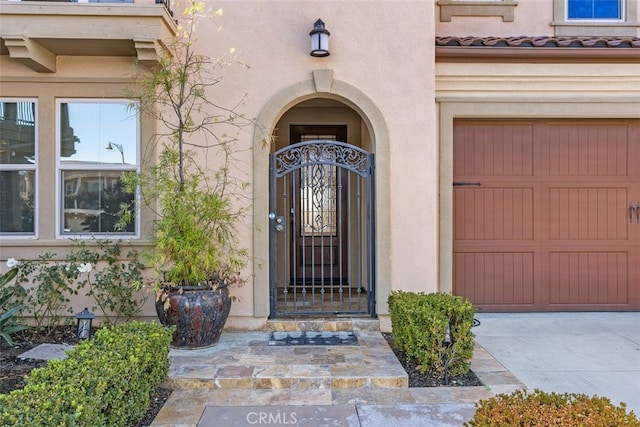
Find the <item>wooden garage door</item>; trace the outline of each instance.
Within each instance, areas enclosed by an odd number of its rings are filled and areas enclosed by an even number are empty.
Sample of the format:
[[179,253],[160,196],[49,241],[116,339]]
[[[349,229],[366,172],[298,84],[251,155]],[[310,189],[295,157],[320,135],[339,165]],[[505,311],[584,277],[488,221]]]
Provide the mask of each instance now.
[[640,121],[574,121],[461,121],[454,124],[454,294],[467,296],[480,310],[501,311],[639,310],[640,304]]

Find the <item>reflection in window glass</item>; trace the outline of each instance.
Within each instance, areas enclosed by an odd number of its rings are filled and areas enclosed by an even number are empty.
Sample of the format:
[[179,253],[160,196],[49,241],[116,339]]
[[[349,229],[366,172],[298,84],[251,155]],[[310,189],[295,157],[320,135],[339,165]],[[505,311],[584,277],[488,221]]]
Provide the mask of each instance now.
[[18,171],[0,171],[0,233],[34,233],[34,220],[35,212],[34,207],[35,185],[35,171],[20,170]]
[[64,231],[68,233],[95,233],[134,232],[134,226],[131,222],[126,230],[118,230],[116,225],[120,217],[118,213],[122,203],[129,204],[133,203],[133,195],[123,192],[120,178],[123,172],[113,171],[97,171],[75,170],[62,172],[64,191]]
[[622,19],[622,0],[568,0],[568,19]]
[[125,230],[118,229],[117,225],[122,204],[132,205],[135,200],[134,195],[125,193],[122,187],[120,178],[126,171],[138,171],[138,117],[135,110],[129,108],[128,102],[123,100],[107,101],[79,101],[59,103],[59,150],[61,229],[61,234],[111,234],[136,234],[135,221],[130,222]]
[[2,101],[0,105],[0,233],[13,235],[20,234],[31,235],[35,234],[35,186],[36,158],[35,154],[36,116],[36,103],[29,101]]
[[124,164],[133,165],[137,164],[137,139],[138,125],[137,114],[132,110],[128,108],[128,102],[68,102],[60,104],[60,149],[61,161],[65,163],[87,162],[105,164]]

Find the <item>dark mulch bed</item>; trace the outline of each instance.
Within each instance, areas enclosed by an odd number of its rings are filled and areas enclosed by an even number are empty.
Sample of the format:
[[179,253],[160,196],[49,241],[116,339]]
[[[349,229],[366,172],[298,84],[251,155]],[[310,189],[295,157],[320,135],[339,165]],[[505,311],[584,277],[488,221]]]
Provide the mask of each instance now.
[[411,360],[407,359],[406,354],[395,347],[394,342],[393,335],[389,333],[382,334],[407,373],[408,377],[409,387],[431,387],[454,386],[482,386],[483,384],[471,369],[468,373],[461,375],[449,377],[449,385],[445,384],[444,377],[443,379],[431,372],[421,373],[418,369],[418,364]]
[[[43,343],[71,344],[77,344],[74,327],[58,327],[48,330],[36,331],[32,329],[12,335],[16,346],[8,346],[4,339],[0,344],[0,395],[25,386],[24,378],[31,370],[45,365],[46,361],[22,361],[18,359],[19,355]],[[130,427],[142,427],[149,426],[155,417],[171,394],[171,389],[158,388],[151,397],[150,404],[144,417],[139,424]]]

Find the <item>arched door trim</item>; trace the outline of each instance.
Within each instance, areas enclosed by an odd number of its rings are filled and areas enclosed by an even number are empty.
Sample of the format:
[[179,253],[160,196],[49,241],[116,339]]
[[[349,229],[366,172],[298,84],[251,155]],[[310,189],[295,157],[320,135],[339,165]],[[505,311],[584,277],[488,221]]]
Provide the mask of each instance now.
[[[269,315],[269,214],[268,195],[269,189],[268,176],[270,147],[265,147],[265,133],[271,136],[278,121],[287,110],[305,100],[318,97],[333,99],[343,103],[359,113],[370,135],[377,159],[376,180],[376,243],[379,253],[390,253],[390,208],[388,201],[390,196],[389,175],[389,131],[383,116],[376,104],[365,93],[346,82],[333,78],[332,70],[317,70],[308,79],[284,88],[276,93],[267,103],[256,120],[265,127],[256,129],[254,135],[253,173],[253,198],[254,224],[253,243],[254,317],[265,317]],[[386,302],[386,298],[391,291],[391,274],[390,259],[386,257],[378,257],[375,261],[377,284],[376,294],[378,301]],[[387,314],[386,303],[376,305],[376,313]]]

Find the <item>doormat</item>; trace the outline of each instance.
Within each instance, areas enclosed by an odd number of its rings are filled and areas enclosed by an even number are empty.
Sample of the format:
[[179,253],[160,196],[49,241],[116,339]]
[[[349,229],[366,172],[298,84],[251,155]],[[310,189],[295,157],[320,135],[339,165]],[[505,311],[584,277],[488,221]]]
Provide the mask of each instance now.
[[271,346],[290,346],[313,345],[358,345],[357,336],[353,331],[339,331],[333,332],[325,331],[321,332],[309,331],[302,332],[298,331],[292,332],[272,332],[268,344]]

